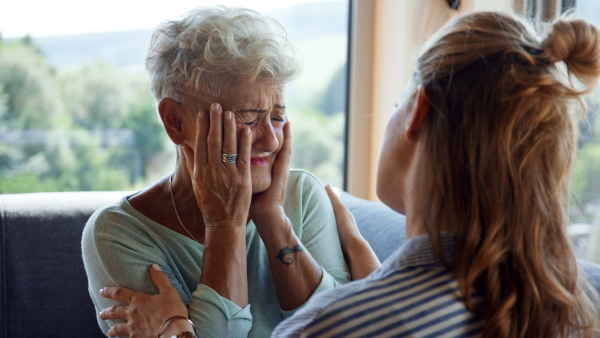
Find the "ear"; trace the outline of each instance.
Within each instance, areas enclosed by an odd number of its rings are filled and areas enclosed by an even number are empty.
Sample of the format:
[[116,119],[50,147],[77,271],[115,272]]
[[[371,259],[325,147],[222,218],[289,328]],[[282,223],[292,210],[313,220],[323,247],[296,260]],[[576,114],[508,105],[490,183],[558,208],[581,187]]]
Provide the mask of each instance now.
[[409,140],[416,140],[418,137],[427,118],[429,111],[430,107],[430,103],[427,97],[426,90],[421,86],[419,86],[416,91],[412,108],[412,113],[409,118],[406,122],[406,135]]
[[182,129],[182,116],[181,118],[182,110],[180,104],[176,101],[170,98],[164,98],[160,100],[158,105],[158,109],[161,120],[167,133],[169,137],[174,143],[179,145],[185,143],[185,136]]

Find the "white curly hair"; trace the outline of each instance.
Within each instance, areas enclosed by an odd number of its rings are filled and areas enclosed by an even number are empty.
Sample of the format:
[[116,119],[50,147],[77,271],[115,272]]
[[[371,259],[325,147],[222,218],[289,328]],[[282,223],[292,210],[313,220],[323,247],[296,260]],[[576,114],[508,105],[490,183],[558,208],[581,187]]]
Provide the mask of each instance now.
[[187,13],[179,20],[164,21],[154,30],[147,53],[145,65],[150,77],[151,92],[156,103],[165,98],[171,98],[179,102],[188,110],[207,109],[212,101],[228,99],[237,84],[265,80],[275,84],[283,84],[290,81],[300,72],[301,66],[298,52],[287,39],[287,34],[283,26],[273,19],[249,9],[220,6],[197,8]]

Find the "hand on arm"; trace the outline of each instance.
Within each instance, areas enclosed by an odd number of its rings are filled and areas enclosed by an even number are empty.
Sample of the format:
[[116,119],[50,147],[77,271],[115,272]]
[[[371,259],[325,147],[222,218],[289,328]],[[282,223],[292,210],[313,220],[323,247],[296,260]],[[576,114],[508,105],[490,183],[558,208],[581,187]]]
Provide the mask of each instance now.
[[352,275],[352,280],[362,279],[381,266],[379,260],[366,240],[362,236],[359,231],[354,217],[345,205],[341,201],[330,185],[328,184],[325,188],[330,199],[333,207],[337,223],[339,235],[343,253]]
[[[167,277],[155,263],[150,270],[150,275],[159,292],[156,296],[137,292],[121,287],[106,287],[101,290],[102,296],[126,303],[126,306],[116,305],[101,311],[98,316],[103,320],[114,319],[122,319],[127,322],[117,324],[110,328],[108,335],[112,337],[127,335],[131,338],[144,337],[157,337],[162,324],[169,318],[176,316],[188,317],[188,311],[177,292],[171,285]],[[174,320],[164,327],[162,336],[168,337],[183,331],[193,331],[191,324],[184,320]]]
[[[204,111],[199,112],[196,122],[196,137],[193,151],[188,145],[182,147],[188,171],[191,177],[195,196],[203,216],[205,228],[204,251],[200,282],[210,287],[222,296],[242,307],[248,305],[246,262],[246,224],[251,198],[250,153],[251,138],[248,129],[242,130],[239,151],[237,145],[235,121],[231,112],[223,113],[220,104],[211,104],[209,122]],[[228,163],[221,161],[223,154],[238,154],[237,163]]]
[[265,245],[281,308],[285,310],[293,310],[305,303],[320,283],[322,276],[321,268],[308,251],[304,247],[294,232],[290,221],[286,215],[283,207],[285,192],[289,175],[289,166],[291,155],[291,137],[290,126],[287,122],[284,127],[284,140],[283,145],[273,165],[272,172],[271,184],[267,190],[253,196],[250,208],[250,214]]

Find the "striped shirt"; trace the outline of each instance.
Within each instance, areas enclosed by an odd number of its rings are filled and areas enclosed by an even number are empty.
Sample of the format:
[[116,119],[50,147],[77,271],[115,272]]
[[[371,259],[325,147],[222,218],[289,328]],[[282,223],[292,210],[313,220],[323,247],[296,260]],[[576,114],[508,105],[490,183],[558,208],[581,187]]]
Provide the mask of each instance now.
[[[312,299],[293,316],[281,323],[273,333],[272,337],[400,337],[404,336],[423,337],[460,337],[481,336],[485,316],[470,312],[463,303],[458,284],[454,277],[437,258],[432,242],[426,234],[408,240],[385,261],[380,269],[375,271],[365,279],[352,282],[338,289],[322,293]],[[441,239],[444,255],[450,263],[456,262],[456,235],[452,233],[442,233]],[[478,305],[483,299],[473,292],[470,298]]]

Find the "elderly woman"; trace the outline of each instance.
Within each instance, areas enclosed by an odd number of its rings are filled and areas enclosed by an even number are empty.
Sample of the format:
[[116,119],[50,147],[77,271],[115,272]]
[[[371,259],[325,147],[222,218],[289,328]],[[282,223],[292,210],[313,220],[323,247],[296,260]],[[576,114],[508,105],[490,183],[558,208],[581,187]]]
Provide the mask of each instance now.
[[[378,170],[377,191],[381,200],[391,208],[406,215],[406,242],[369,276],[313,298],[292,317],[281,323],[272,334],[277,337],[332,337],[395,336],[436,337],[476,336],[495,337],[591,337],[599,332],[598,294],[581,275],[566,234],[569,176],[577,145],[577,124],[585,112],[582,95],[592,89],[600,75],[600,30],[586,21],[564,19],[552,24],[546,37],[539,36],[525,21],[506,13],[472,13],[452,21],[430,40],[418,58],[416,71],[387,127]],[[352,219],[333,196],[341,239],[350,260],[352,274],[362,275],[377,268],[370,253],[359,255],[347,248],[361,242]],[[130,299],[144,299],[162,311],[176,307],[179,300],[169,295],[171,289],[161,272],[153,271],[152,276],[161,289],[160,296],[144,296],[121,290]],[[133,301],[129,309],[146,319],[154,315]]]
[[[216,7],[196,9],[186,14],[181,20],[164,22],[153,34],[146,62],[151,81],[151,88],[162,123],[178,154],[174,172],[153,185],[93,214],[85,228],[82,241],[84,263],[88,277],[90,294],[98,312],[112,306],[113,312],[120,309],[114,300],[103,297],[99,291],[106,286],[122,286],[136,291],[153,294],[157,291],[147,271],[152,264],[166,274],[179,299],[188,306],[168,314],[170,320],[148,325],[154,336],[162,325],[165,330],[181,317],[188,318],[205,337],[268,336],[278,323],[291,315],[315,293],[337,287],[349,279],[338,238],[333,211],[323,188],[315,177],[304,171],[288,169],[291,152],[291,133],[285,110],[284,85],[299,71],[294,50],[286,39],[284,29],[273,20],[251,10]],[[108,330],[120,321],[99,321],[102,331],[111,336],[125,334],[119,327]]]

